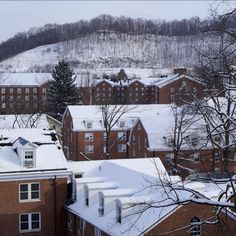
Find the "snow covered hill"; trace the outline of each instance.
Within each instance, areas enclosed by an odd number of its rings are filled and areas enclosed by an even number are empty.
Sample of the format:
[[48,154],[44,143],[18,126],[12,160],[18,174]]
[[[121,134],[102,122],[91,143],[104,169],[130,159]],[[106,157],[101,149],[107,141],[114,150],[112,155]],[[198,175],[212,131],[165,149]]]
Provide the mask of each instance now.
[[63,58],[70,62],[73,68],[76,70],[84,69],[89,70],[95,70],[101,68],[170,68],[178,66],[183,66],[192,67],[198,59],[197,54],[195,49],[199,49],[203,45],[207,46],[217,44],[217,39],[204,36],[166,36],[125,34],[106,31],[108,32],[98,32],[73,40],[49,45],[41,46],[17,55],[0,63],[0,72],[50,72],[53,67],[59,60]]

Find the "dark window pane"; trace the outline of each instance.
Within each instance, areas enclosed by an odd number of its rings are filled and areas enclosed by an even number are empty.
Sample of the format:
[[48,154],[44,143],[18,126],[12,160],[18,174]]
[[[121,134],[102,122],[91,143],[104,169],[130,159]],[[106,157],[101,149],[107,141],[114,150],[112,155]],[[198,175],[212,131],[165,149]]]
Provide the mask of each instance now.
[[39,222],[32,222],[32,229],[39,229]]
[[22,192],[24,193],[20,193],[20,198],[21,200],[25,200],[28,199],[28,192]]
[[24,214],[20,216],[20,221],[22,222],[25,221],[23,222],[28,221],[28,214]]
[[39,190],[39,184],[31,184],[31,188],[32,192],[34,190]]
[[28,230],[29,229],[28,224],[29,223],[21,223],[21,230]]
[[20,191],[28,191],[28,184],[22,184],[24,185],[20,185]]
[[32,192],[31,194],[31,198],[34,199],[39,199],[39,192]]
[[33,215],[32,213],[32,221],[38,221],[39,219],[39,214],[38,213],[34,213]]

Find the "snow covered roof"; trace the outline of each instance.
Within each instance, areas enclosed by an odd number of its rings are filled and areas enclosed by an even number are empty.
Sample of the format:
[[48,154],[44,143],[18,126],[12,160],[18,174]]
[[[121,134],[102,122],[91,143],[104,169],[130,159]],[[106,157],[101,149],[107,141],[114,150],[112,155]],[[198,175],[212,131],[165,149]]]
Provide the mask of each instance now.
[[[67,163],[60,145],[58,141],[54,132],[49,130],[37,129],[0,129],[0,178],[6,174],[13,173],[21,173],[43,171],[67,170]],[[34,167],[28,168],[22,164],[17,152],[14,150],[21,144],[23,146],[31,143],[34,148],[35,146],[36,154],[36,163]]]
[[20,86],[40,86],[45,83],[46,83],[51,80],[52,80],[52,77],[50,73],[1,73],[0,76],[0,86],[13,86],[11,85]]
[[[170,179],[164,167],[159,158],[149,159],[140,159],[107,160],[101,161],[93,161],[92,168],[88,167],[82,178],[95,177],[101,177],[105,178],[103,185],[106,181],[113,182],[119,182],[119,185],[110,190],[102,189],[102,183],[100,191],[93,194],[91,198],[95,199],[91,205],[85,207],[83,196],[83,188],[79,188],[76,193],[83,198],[77,198],[76,202],[68,206],[68,210],[79,216],[109,234],[114,236],[125,235],[123,236],[130,235],[134,236],[139,235],[154,224],[161,221],[166,216],[172,212],[177,206],[173,205],[168,207],[152,208],[144,212],[142,215],[138,214],[129,214],[136,212],[137,208],[127,210],[123,209],[122,212],[122,223],[116,223],[116,202],[119,201],[124,206],[130,205],[131,206],[137,203],[154,201],[158,199],[158,202],[165,201],[170,201],[165,198],[163,189],[159,188],[158,191],[150,188],[150,181],[155,182],[166,179]],[[98,197],[99,192],[102,192],[104,197],[109,197],[110,200],[104,204],[105,212],[103,216],[99,216],[98,211],[99,204]],[[78,171],[81,162],[77,162],[78,169],[77,170],[75,162],[69,162],[69,166],[73,167],[73,171]],[[189,196],[189,194],[183,194],[179,193],[179,196],[184,198]],[[85,166],[90,166],[91,161],[81,163]],[[133,223],[135,227],[131,227]]]
[[[163,137],[167,137],[173,135],[174,119],[173,111],[171,105],[172,104],[152,104],[148,105],[129,105],[129,111],[120,118],[125,122],[125,127],[120,128],[118,124],[114,126],[113,130],[125,130],[131,128],[136,124],[137,120],[140,120],[148,136],[149,150],[157,150],[170,149],[167,145]],[[73,131],[95,131],[99,130],[103,131],[104,129],[102,125],[102,113],[99,106],[91,105],[89,106],[68,106],[66,111],[68,110],[72,116],[73,126]],[[88,121],[92,122],[92,128],[90,129],[86,128],[85,122]],[[191,127],[193,128],[198,125],[200,121]],[[198,134],[196,130],[194,130],[194,134]],[[198,130],[202,135],[202,130]],[[189,133],[191,133],[191,129],[189,129]]]
[[0,129],[22,128],[49,128],[49,123],[48,125],[47,119],[45,114],[19,114],[17,115],[0,115]]

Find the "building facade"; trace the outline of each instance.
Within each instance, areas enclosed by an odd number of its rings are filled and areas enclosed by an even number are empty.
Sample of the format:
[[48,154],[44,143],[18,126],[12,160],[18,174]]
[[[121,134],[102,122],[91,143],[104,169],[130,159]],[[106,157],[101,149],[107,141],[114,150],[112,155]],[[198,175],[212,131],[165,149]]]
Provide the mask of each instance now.
[[1,130],[2,137],[0,141],[1,145],[1,152],[0,161],[1,165],[0,172],[0,234],[4,236],[32,235],[51,236],[59,235],[64,236],[66,233],[66,213],[64,209],[65,202],[67,201],[67,183],[69,172],[67,168],[67,164],[60,146],[55,139],[55,134],[50,131],[39,129],[15,129],[13,130]]

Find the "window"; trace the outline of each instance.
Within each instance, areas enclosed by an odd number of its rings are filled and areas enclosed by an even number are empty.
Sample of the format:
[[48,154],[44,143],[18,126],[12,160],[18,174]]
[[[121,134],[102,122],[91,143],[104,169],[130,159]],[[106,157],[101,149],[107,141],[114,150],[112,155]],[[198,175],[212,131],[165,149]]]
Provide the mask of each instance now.
[[37,88],[33,88],[33,93],[36,94],[37,94]]
[[214,160],[216,161],[220,161],[220,156],[218,151],[215,151],[214,154]]
[[14,99],[14,97],[13,96],[9,96],[9,100],[11,103]]
[[73,217],[72,213],[70,212],[68,212],[68,219],[67,226],[69,231],[73,231],[72,227],[73,221],[72,217]]
[[37,103],[33,103],[33,108],[37,109],[38,105]]
[[102,194],[99,194],[99,203],[98,212],[100,216],[103,216],[104,214],[104,198]]
[[48,90],[46,88],[42,88],[42,93],[45,94],[46,94],[46,90]]
[[86,124],[86,128],[92,128],[92,122],[91,121],[87,121]]
[[10,88],[9,93],[12,94],[13,94],[13,88]]
[[121,140],[126,140],[126,133],[124,132],[118,132],[118,139]]
[[84,198],[85,202],[84,202],[86,206],[89,206],[89,191],[87,186],[84,186]]
[[37,96],[35,94],[33,97],[33,101],[37,101]]
[[106,141],[107,137],[107,133],[105,131],[103,134],[103,140]]
[[39,212],[35,213],[20,214],[19,219],[19,224],[20,232],[35,231],[40,231],[41,225],[41,216]]
[[120,120],[119,123],[119,127],[122,128],[125,126],[125,121],[124,120]]
[[18,95],[17,97],[17,101],[20,101],[21,99],[21,95]]
[[118,144],[118,152],[126,152],[126,144]]
[[135,144],[135,135],[133,135],[132,141],[133,139],[133,144]]
[[33,167],[33,151],[25,151],[25,159],[24,163],[25,167]]
[[121,208],[120,204],[117,203],[116,206],[116,221],[117,223],[121,223]]
[[40,184],[38,183],[24,183],[19,185],[19,198],[20,202],[25,201],[29,201],[40,200]]
[[21,88],[17,88],[17,94],[21,94]]
[[106,153],[106,145],[103,145],[103,152]]
[[200,219],[197,217],[193,217],[190,222],[190,235],[193,236],[200,236],[201,234],[201,230]]
[[199,153],[194,153],[190,155],[189,158],[191,161],[198,162],[200,161],[200,157]]
[[85,133],[85,141],[93,141],[94,139],[94,134],[92,133]]
[[1,106],[2,109],[5,109],[6,107],[6,103],[2,103]]
[[29,96],[27,94],[25,97],[25,101],[29,101]]
[[1,96],[2,103],[3,102],[5,102],[6,98],[5,96]]
[[29,94],[29,88],[25,88],[25,93],[28,94]]
[[78,235],[83,236],[84,236],[86,224],[86,221],[84,219],[80,218],[80,234]]
[[94,236],[101,236],[101,230],[95,226],[94,227]]
[[85,154],[94,153],[94,146],[92,145],[85,145]]
[[1,88],[1,93],[4,94],[5,94],[5,88]]
[[166,153],[165,159],[166,157],[166,162],[172,162],[174,159],[174,154],[172,153]]

